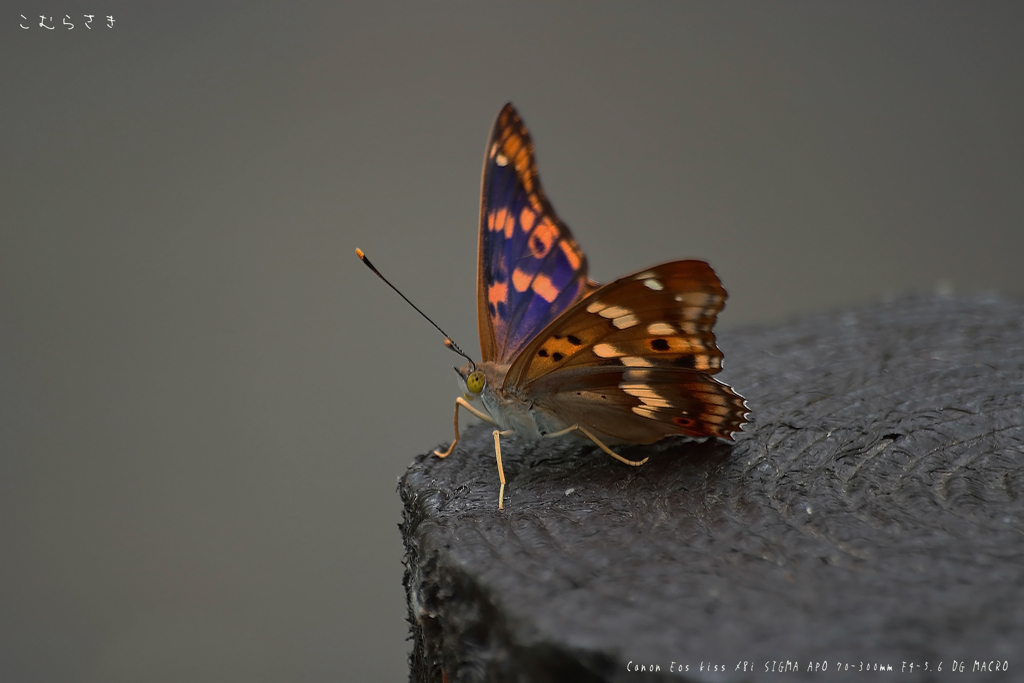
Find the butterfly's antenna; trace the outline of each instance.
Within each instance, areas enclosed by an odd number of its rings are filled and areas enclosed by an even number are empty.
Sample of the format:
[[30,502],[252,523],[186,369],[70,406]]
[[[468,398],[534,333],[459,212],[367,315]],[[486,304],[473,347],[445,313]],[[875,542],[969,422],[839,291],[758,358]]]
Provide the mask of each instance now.
[[446,332],[445,332],[414,304],[399,290],[376,269],[361,249],[356,248],[356,253],[363,263],[400,296],[445,337],[445,346],[469,361],[475,369],[476,364],[451,338]]

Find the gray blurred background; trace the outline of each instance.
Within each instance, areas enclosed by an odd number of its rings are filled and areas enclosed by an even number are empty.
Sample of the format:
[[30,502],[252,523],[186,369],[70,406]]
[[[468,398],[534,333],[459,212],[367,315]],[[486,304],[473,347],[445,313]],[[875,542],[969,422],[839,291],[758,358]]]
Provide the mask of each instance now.
[[[1024,3],[770,3],[412,4],[349,8],[333,3],[212,2],[63,4],[37,0],[9,0],[0,15],[2,158],[0,193],[0,681],[267,681],[402,680],[407,674],[397,478],[414,456],[450,439],[455,359],[436,332],[360,265],[352,250],[358,246],[465,348],[476,351],[475,264],[479,177],[486,135],[502,103],[513,100],[533,133],[545,190],[590,257],[593,276],[601,282],[669,258],[693,256],[711,261],[731,294],[721,327],[776,324],[797,315],[913,292],[1024,294],[1024,13]],[[38,14],[54,16],[55,31],[38,28]],[[87,11],[99,15],[90,30],[77,17]]]

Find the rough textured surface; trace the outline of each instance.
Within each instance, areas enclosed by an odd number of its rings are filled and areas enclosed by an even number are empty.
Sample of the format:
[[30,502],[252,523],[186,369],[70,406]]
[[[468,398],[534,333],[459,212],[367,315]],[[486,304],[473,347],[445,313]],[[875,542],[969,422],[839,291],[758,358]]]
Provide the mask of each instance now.
[[[673,440],[625,453],[653,456],[643,468],[625,467],[586,445],[567,440],[529,444],[513,438],[502,441],[508,484],[504,511],[495,509],[498,486],[489,428],[471,428],[455,453],[444,461],[427,454],[417,458],[401,482],[410,616],[413,626],[412,681],[447,681],[748,680],[790,678],[764,672],[776,662],[797,663],[804,679],[808,663],[827,663],[831,680],[838,665],[891,665],[898,673],[905,662],[944,668],[941,674],[917,672],[916,680],[949,680],[953,659],[967,664],[956,680],[971,680],[974,661],[1009,660],[1010,670],[984,679],[1024,680],[1024,478],[1024,304],[994,299],[912,298],[848,312],[809,317],[781,327],[720,334],[728,365],[722,377],[748,398],[754,419],[734,445]],[[655,675],[626,672],[628,662],[662,667]],[[722,665],[725,674],[701,673],[700,664]],[[669,670],[673,662],[690,666],[683,675]],[[746,660],[754,672],[735,671]]]

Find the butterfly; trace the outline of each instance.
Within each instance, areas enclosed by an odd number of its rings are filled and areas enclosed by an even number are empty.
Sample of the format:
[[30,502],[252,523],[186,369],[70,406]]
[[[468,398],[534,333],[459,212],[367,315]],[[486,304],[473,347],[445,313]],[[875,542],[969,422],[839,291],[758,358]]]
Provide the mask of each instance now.
[[[570,435],[588,440],[617,461],[637,467],[648,460],[628,461],[609,447],[618,444],[649,444],[671,435],[731,440],[748,418],[746,402],[738,393],[712,376],[721,369],[723,356],[712,329],[727,295],[713,269],[701,260],[679,260],[651,267],[603,285],[589,279],[586,256],[541,189],[530,133],[510,102],[500,111],[488,140],[483,167],[477,267],[477,311],[482,360],[457,369],[464,392],[455,402],[455,437],[448,449],[434,451],[439,458],[450,456],[459,440],[459,409],[464,409],[496,427],[493,433],[500,483],[498,508],[503,508],[505,481],[501,459],[500,438],[514,433],[532,440]],[[479,399],[484,411],[472,405]]]

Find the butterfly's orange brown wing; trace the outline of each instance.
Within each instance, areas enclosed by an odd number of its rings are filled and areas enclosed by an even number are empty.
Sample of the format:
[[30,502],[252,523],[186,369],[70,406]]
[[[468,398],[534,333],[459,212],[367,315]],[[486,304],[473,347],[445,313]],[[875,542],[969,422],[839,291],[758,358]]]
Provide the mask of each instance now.
[[746,420],[746,403],[732,389],[710,376],[721,370],[722,354],[716,343],[713,327],[727,295],[709,264],[688,259],[659,265],[609,283],[569,308],[523,348],[507,372],[503,389],[530,396],[538,406],[556,413],[565,421],[582,423],[614,440],[647,444],[671,433],[730,439]]

